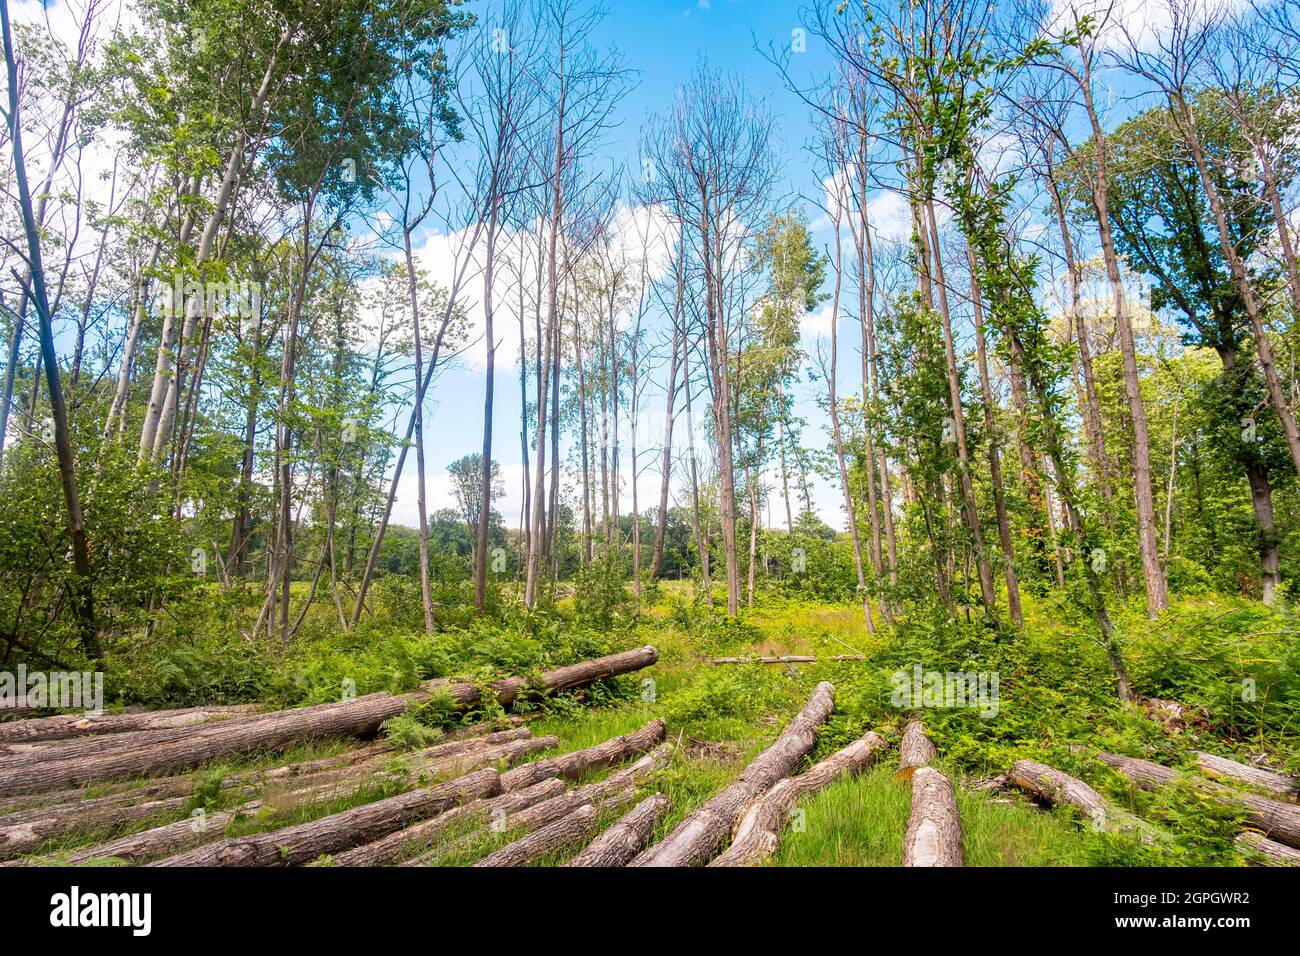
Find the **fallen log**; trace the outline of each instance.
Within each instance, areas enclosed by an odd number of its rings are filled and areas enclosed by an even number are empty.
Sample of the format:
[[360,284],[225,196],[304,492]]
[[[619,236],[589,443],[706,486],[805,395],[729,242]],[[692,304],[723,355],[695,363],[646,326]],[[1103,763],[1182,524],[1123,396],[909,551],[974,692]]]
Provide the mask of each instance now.
[[1281,773],[1240,763],[1217,755],[1196,751],[1198,770],[1203,774],[1225,782],[1243,784],[1290,799],[1295,799],[1297,795],[1297,781]]
[[460,775],[490,764],[514,760],[531,752],[554,746],[555,738],[528,738],[526,729],[520,728],[525,737],[514,736],[521,731],[512,731],[492,736],[503,739],[498,744],[451,750],[447,744],[414,753],[409,762],[384,770],[373,767],[375,759],[350,768],[342,775],[325,773],[294,779],[294,790],[270,794],[230,809],[205,814],[200,828],[195,829],[189,819],[158,827],[79,852],[69,859],[69,863],[104,857],[123,857],[136,860],[177,852],[217,837],[236,816],[252,814],[263,808],[293,807],[349,795],[377,782],[402,782],[434,775]]
[[789,776],[814,747],[816,730],[829,716],[834,706],[834,686],[827,682],[821,682],[802,711],[789,723],[775,742],[760,754],[727,786],[686,817],[662,840],[639,854],[630,866],[687,866],[705,863],[721,849],[743,809],[785,777]]
[[[0,761],[0,796],[43,791],[98,780],[108,780],[192,767],[217,757],[266,747],[277,748],[294,741],[316,737],[344,735],[364,736],[377,730],[383,721],[402,713],[411,703],[426,700],[431,693],[445,694],[454,710],[468,709],[481,701],[484,691],[473,683],[434,683],[417,692],[403,695],[372,694],[339,704],[320,705],[248,718],[233,718],[216,726],[198,726],[182,739],[173,739],[76,761],[42,763],[38,771],[29,766],[15,769],[11,761]],[[654,647],[647,647],[546,671],[534,683],[522,676],[498,680],[488,687],[501,704],[511,703],[526,691],[556,692],[652,665],[659,656]],[[144,731],[140,734],[170,733],[174,731]]]
[[664,722],[656,718],[634,733],[613,738],[593,747],[522,765],[511,770],[502,776],[502,789],[506,791],[524,788],[554,777],[572,779],[587,771],[601,769],[648,750],[662,739],[666,730]]
[[730,847],[708,865],[717,867],[755,865],[770,857],[779,846],[786,819],[791,809],[798,801],[819,791],[848,775],[853,775],[870,766],[888,743],[875,732],[868,732],[865,736],[821,761],[805,772],[782,780],[751,804],[742,815]]
[[194,707],[168,710],[127,713],[74,714],[24,719],[0,724],[0,743],[29,742],[61,739],[91,734],[112,734],[133,731],[183,728],[251,713],[256,710],[256,705],[239,705]]
[[[224,778],[218,785],[219,790],[248,785],[259,785],[291,777],[303,778],[323,771],[337,769],[360,763],[374,763],[374,758],[398,753],[398,748],[385,741],[375,741],[329,756],[258,770],[240,772]],[[106,785],[105,799],[111,796],[124,801],[137,801],[142,798],[193,794],[196,779],[188,772],[165,777],[155,778],[147,784],[137,785],[131,783]],[[83,801],[84,793],[81,787],[8,798],[0,802],[0,812],[6,813],[43,806]],[[523,718],[516,716],[460,726],[444,732],[440,745],[484,736],[522,727]]]
[[158,861],[154,866],[262,866],[302,864],[323,854],[331,853],[376,840],[421,819],[433,816],[469,800],[496,795],[500,790],[500,774],[489,767],[430,788],[422,788],[305,823],[244,837],[226,838]]
[[[51,838],[76,829],[106,828],[184,809],[193,797],[193,781],[187,781],[184,794],[145,800],[131,792],[96,799],[28,809],[0,816],[0,860],[11,858]],[[405,756],[407,772],[429,774],[460,773],[502,760],[511,760],[555,745],[555,737],[532,739],[527,727],[441,744]],[[371,753],[364,759],[340,767],[330,765],[331,758],[289,766],[302,770],[327,765],[315,772],[296,775],[254,774],[233,776],[222,781],[218,790],[252,793],[255,785],[283,779],[293,780],[297,789],[279,799],[314,797],[333,789],[338,793],[355,791],[375,776],[377,764],[390,756],[386,750]]]
[[711,665],[750,664],[766,664],[771,665],[805,663],[814,663],[819,660],[832,662],[859,661],[868,659],[865,655],[853,654],[849,655],[840,655],[822,658],[801,655],[779,656],[733,657],[724,657],[706,658],[704,662]]
[[1039,762],[1028,760],[1017,760],[1011,767],[1006,777],[1007,782],[1029,793],[1034,797],[1053,806],[1072,806],[1089,818],[1094,829],[1109,832],[1137,832],[1149,843],[1156,833],[1149,825],[1114,805],[1085,782]]
[[0,860],[10,859],[33,848],[50,839],[76,829],[117,827],[129,823],[183,810],[190,801],[190,797],[172,797],[140,802],[116,802],[88,808],[75,805],[46,808],[36,814],[14,814],[0,820]]
[[565,816],[502,848],[473,864],[474,867],[513,867],[522,866],[552,852],[558,851],[582,841],[595,831],[598,820],[598,809],[588,802]]
[[585,848],[563,865],[567,867],[624,867],[648,844],[655,825],[670,809],[671,801],[660,792],[645,799],[601,834]]
[[942,772],[930,766],[916,767],[911,777],[912,798],[904,844],[902,867],[960,867],[964,865],[963,838],[955,795],[951,782]]
[[1097,754],[1098,759],[1117,770],[1145,790],[1154,790],[1174,784],[1187,783],[1203,794],[1227,805],[1238,804],[1246,809],[1245,822],[1271,839],[1295,848],[1300,848],[1300,806],[1284,803],[1244,791],[1237,790],[1211,781],[1195,779],[1163,765],[1137,758],[1132,758],[1102,752]]
[[1255,831],[1243,831],[1236,839],[1238,851],[1242,853],[1252,865],[1267,866],[1300,867],[1300,850],[1285,845],[1272,840]]
[[176,853],[220,836],[238,816],[256,812],[261,806],[260,801],[252,801],[235,808],[207,813],[200,818],[187,818],[115,839],[77,852],[60,861],[69,865],[114,859],[118,859],[133,863],[139,863],[165,854]]
[[563,792],[566,787],[561,780],[553,778],[527,788],[486,799],[479,799],[453,808],[439,815],[390,834],[382,838],[346,851],[333,858],[332,863],[337,866],[375,866],[387,864],[413,851],[423,849],[457,820],[480,816],[491,819],[517,812]]
[[900,744],[897,777],[901,779],[909,779],[917,768],[928,766],[937,754],[936,748],[925,733],[923,725],[920,721],[913,720],[907,724]]
[[[261,784],[273,780],[312,773],[367,760],[375,756],[396,751],[394,746],[385,742],[374,742],[330,756],[259,770],[241,772],[222,779],[217,788],[223,790],[236,786]],[[155,778],[142,785],[132,781],[104,785],[104,796],[95,799],[128,801],[160,797],[192,794],[196,784],[195,776],[189,772]],[[9,813],[83,801],[85,792],[83,786],[13,797],[0,801],[0,812]]]
[[[571,813],[586,802],[601,806],[627,793],[629,801],[636,785],[649,775],[667,765],[672,749],[672,744],[663,743],[629,766],[609,775],[604,779],[552,796],[499,818],[494,814],[493,823],[502,830],[531,832]],[[436,848],[402,864],[406,866],[421,866],[453,847],[468,845],[480,838],[484,828],[480,828],[463,836],[448,846]]]

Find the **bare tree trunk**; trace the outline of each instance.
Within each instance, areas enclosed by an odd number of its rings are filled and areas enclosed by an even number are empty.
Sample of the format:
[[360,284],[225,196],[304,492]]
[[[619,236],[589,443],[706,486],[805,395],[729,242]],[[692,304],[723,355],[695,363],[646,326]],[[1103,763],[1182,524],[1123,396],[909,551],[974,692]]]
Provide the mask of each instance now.
[[665,407],[665,423],[661,464],[659,503],[651,566],[651,577],[658,578],[661,572],[666,531],[674,418],[674,406],[676,394],[681,342],[680,326],[681,280],[679,275],[677,304],[674,311],[674,327],[671,347],[672,351]]
[[52,318],[46,289],[39,230],[34,214],[27,177],[19,109],[18,73],[10,26],[7,0],[0,0],[8,86],[8,116],[14,164],[14,174],[26,241],[32,299],[37,315],[40,344],[50,396],[56,454],[68,516],[73,562],[76,578],[72,585],[74,607],[83,648],[93,660],[102,660],[102,652],[96,628],[88,542],[76,479],[75,462],[53,337]]
[[1122,353],[1125,391],[1134,433],[1133,472],[1140,552],[1143,564],[1149,616],[1154,618],[1168,606],[1166,583],[1160,565],[1155,530],[1154,501],[1152,487],[1149,430],[1141,393],[1133,331],[1117,255],[1111,234],[1108,201],[1108,175],[1106,167],[1106,140],[1092,104],[1090,88],[1086,83],[1082,87],[1093,129],[1096,145],[1093,198],[1107,275],[1112,289],[1116,321]]
[[990,478],[993,490],[1000,545],[1003,556],[1009,615],[1012,623],[1018,627],[1023,625],[1023,620],[1016,567],[1001,473],[1000,449],[994,413],[995,405],[988,369],[982,302],[977,263],[972,250],[968,246],[967,251],[971,282],[971,293],[976,335],[977,358],[984,411],[984,422],[989,444]]

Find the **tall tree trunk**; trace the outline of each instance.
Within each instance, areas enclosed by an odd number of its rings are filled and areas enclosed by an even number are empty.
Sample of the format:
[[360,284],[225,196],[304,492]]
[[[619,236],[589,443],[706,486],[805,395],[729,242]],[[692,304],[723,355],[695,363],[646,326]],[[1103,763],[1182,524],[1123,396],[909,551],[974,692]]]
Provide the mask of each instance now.
[[76,480],[75,461],[52,331],[52,319],[45,281],[39,229],[33,210],[26,170],[19,110],[19,85],[7,0],[0,0],[0,14],[7,71],[9,131],[14,161],[14,174],[26,242],[32,303],[37,313],[38,330],[53,420],[55,448],[68,517],[75,578],[71,585],[74,609],[84,651],[97,662],[103,657],[96,627],[88,541]]
[[971,294],[976,335],[977,359],[980,379],[985,429],[988,435],[989,449],[990,478],[993,490],[999,540],[1003,558],[1009,616],[1012,623],[1018,627],[1023,625],[1023,619],[1017,573],[1003,486],[998,435],[994,412],[995,405],[988,368],[981,290],[977,263],[973,252],[968,246],[967,251],[971,283]]
[[1140,554],[1143,565],[1149,617],[1154,618],[1168,606],[1166,582],[1160,565],[1156,534],[1148,423],[1142,398],[1134,337],[1117,254],[1113,243],[1108,201],[1107,141],[1092,100],[1091,85],[1089,81],[1080,84],[1093,132],[1094,145],[1092,196],[1107,276],[1112,292],[1116,323],[1122,352],[1124,384],[1134,435],[1133,474]]

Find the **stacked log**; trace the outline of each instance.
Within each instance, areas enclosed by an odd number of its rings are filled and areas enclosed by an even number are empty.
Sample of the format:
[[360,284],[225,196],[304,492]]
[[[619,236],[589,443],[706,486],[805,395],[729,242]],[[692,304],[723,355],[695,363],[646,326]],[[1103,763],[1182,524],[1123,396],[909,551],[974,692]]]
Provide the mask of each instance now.
[[[672,751],[671,744],[663,743],[627,767],[611,774],[602,780],[562,792],[521,809],[501,815],[493,814],[495,823],[504,831],[522,831],[528,833],[547,825],[570,814],[583,805],[589,803],[599,807],[614,801],[630,800],[636,786],[645,778],[667,765]],[[402,864],[406,866],[421,866],[455,848],[469,846],[482,837],[483,828],[479,828],[444,846],[436,847]],[[599,746],[588,750],[599,752]]]
[[423,788],[301,824],[243,837],[227,838],[158,861],[154,866],[253,866],[298,865],[322,856],[376,840],[421,819],[434,816],[467,801],[497,795],[500,791],[500,774],[494,769],[487,768],[430,788]]
[[554,777],[572,779],[586,772],[605,768],[636,754],[643,753],[661,741],[666,731],[665,722],[656,718],[634,733],[613,738],[593,747],[522,765],[511,770],[502,776],[502,788],[506,791],[524,788]]
[[112,734],[136,731],[182,728],[249,714],[257,710],[256,705],[239,705],[193,707],[167,710],[112,714],[108,713],[59,715],[26,719],[0,723],[0,743],[36,742],[69,738],[92,734]]
[[1170,768],[1150,761],[1106,753],[1098,753],[1098,759],[1117,770],[1145,790],[1153,790],[1179,783],[1188,783],[1210,798],[1227,805],[1240,805],[1246,809],[1246,822],[1268,838],[1294,848],[1300,848],[1300,806],[1281,802],[1244,791],[1240,791],[1209,781],[1195,780]]
[[[233,717],[220,723],[183,730],[136,731],[134,745],[73,760],[40,760],[31,755],[0,760],[0,796],[38,792],[90,782],[178,770],[220,757],[266,747],[281,747],[297,740],[340,735],[366,736],[375,732],[383,722],[433,694],[445,694],[453,710],[464,710],[481,702],[485,691],[473,683],[427,682],[418,692],[399,695],[373,694],[336,704],[326,704],[249,717]],[[526,691],[556,692],[653,665],[659,654],[651,645],[638,649],[547,671],[534,681],[522,676],[501,679],[489,685],[488,691],[502,704],[509,704]]]
[[389,863],[429,844],[458,820],[474,818],[493,818],[500,814],[515,813],[564,792],[565,786],[561,780],[553,778],[528,788],[501,794],[492,798],[476,800],[451,809],[437,816],[390,834],[380,839],[343,852],[332,859],[333,864],[339,866],[377,866]]
[[821,761],[804,773],[784,779],[752,803],[742,814],[730,847],[708,865],[713,866],[732,866],[755,865],[770,857],[778,847],[788,814],[796,803],[843,778],[857,773],[873,764],[880,751],[888,747],[888,743],[875,732],[868,732],[865,736]]
[[556,852],[580,842],[594,832],[598,821],[598,810],[592,803],[586,803],[559,819],[496,851],[475,863],[473,867],[513,867],[525,865],[549,853]]
[[739,816],[748,805],[794,771],[813,748],[816,730],[829,716],[834,706],[834,688],[829,682],[823,682],[818,685],[807,704],[776,740],[747,766],[734,781],[681,821],[663,840],[639,854],[632,862],[632,866],[687,866],[705,863],[721,850]]
[[648,844],[656,823],[670,810],[671,802],[661,793],[657,793],[642,801],[564,865],[570,867],[624,867]]

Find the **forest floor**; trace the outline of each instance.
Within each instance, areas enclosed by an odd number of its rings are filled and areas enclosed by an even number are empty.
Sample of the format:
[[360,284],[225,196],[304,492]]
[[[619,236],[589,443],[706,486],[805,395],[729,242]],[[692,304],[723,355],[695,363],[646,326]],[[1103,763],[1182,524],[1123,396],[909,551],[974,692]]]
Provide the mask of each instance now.
[[[558,737],[557,746],[527,759],[589,747],[662,717],[674,747],[669,765],[638,785],[637,799],[659,790],[671,800],[671,811],[656,825],[656,839],[723,786],[777,736],[820,680],[836,685],[836,710],[819,734],[813,762],[873,729],[892,743],[875,767],[829,786],[803,803],[772,861],[775,865],[896,866],[900,862],[910,800],[910,786],[894,774],[898,739],[910,712],[891,700],[896,675],[917,660],[929,668],[989,669],[999,674],[997,715],[968,708],[929,708],[920,714],[939,751],[935,764],[955,782],[968,866],[1241,865],[1233,840],[1243,820],[1240,811],[1209,804],[1186,786],[1146,794],[1088,755],[1101,749],[1185,767],[1194,748],[1295,772],[1297,731],[1292,618],[1286,614],[1223,598],[1184,599],[1155,626],[1138,609],[1118,615],[1129,667],[1141,692],[1201,708],[1206,719],[1172,730],[1138,707],[1117,704],[1103,656],[1082,623],[1056,621],[1056,609],[1030,604],[1025,630],[1013,638],[976,648],[958,638],[936,647],[922,629],[868,631],[858,607],[769,599],[734,624],[699,615],[669,594],[626,631],[624,645],[654,644],[661,654],[655,667],[616,679],[618,695],[578,691],[548,700],[524,716],[533,735]],[[54,863],[124,833],[233,807],[249,797],[215,786],[233,774],[341,754],[357,742],[325,740],[203,766],[192,772],[192,798],[184,806],[120,826],[72,829],[30,849],[20,861]],[[1022,757],[1037,759],[1086,780],[1112,800],[1172,834],[1172,840],[1157,847],[1094,829],[1075,812],[1040,808],[1020,791],[1004,788],[974,789]],[[224,835],[243,835],[312,820],[437,780],[405,771],[399,752],[359,784],[305,800],[293,798],[291,783],[267,784],[256,794],[262,805],[230,822]],[[433,865],[467,865],[521,835],[466,825],[441,835],[438,850],[407,853]],[[707,657],[815,655],[815,663],[710,665]],[[143,786],[139,781],[88,786],[86,798]],[[41,802],[37,796],[6,800],[0,814]],[[602,809],[602,826],[625,812],[625,807]],[[571,852],[544,855],[541,866],[563,862]],[[1270,675],[1242,694],[1252,672]],[[830,661],[847,653],[863,660]]]

